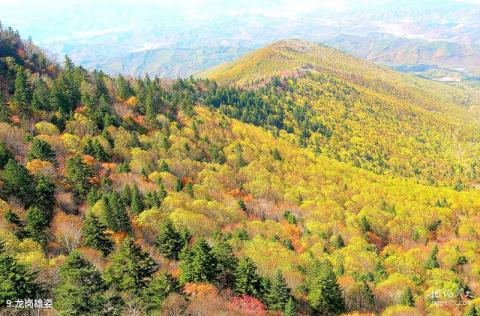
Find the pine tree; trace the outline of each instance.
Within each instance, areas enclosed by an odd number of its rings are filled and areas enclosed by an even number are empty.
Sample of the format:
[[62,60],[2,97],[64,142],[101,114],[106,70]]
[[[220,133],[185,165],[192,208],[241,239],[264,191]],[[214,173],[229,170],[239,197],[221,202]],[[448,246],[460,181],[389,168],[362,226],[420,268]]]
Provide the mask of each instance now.
[[38,176],[35,187],[35,205],[44,211],[47,220],[49,224],[53,217],[53,209],[55,202],[55,197],[54,199],[55,191],[55,185],[47,177],[43,176]]
[[194,282],[210,282],[214,280],[216,275],[216,269],[217,263],[210,247],[204,239],[199,239],[185,257],[181,257],[180,267],[181,273],[181,280],[183,283]]
[[136,184],[135,186],[134,184],[131,194],[131,202],[130,207],[131,205],[131,211],[135,214],[139,214],[144,211],[145,206],[143,202],[143,196],[140,191]]
[[19,111],[23,115],[29,115],[29,107],[31,99],[31,89],[27,79],[27,75],[23,67],[17,66],[16,73],[17,71],[15,82],[15,92],[13,98],[13,100]]
[[48,143],[44,141],[37,138],[35,138],[32,143],[32,145],[27,157],[29,160],[38,159],[46,161],[55,162],[56,154]]
[[29,271],[29,269],[25,265],[18,263],[18,261],[6,253],[4,242],[0,240],[0,282],[1,286],[0,291],[0,308],[5,306],[7,300],[14,301],[17,299],[26,299],[39,297],[41,293],[41,287],[36,281],[37,274]]
[[54,308],[62,315],[104,315],[108,305],[108,300],[105,294],[107,287],[99,271],[97,271],[93,265],[80,255],[77,251],[72,251],[61,267],[60,272],[60,280],[57,286],[54,290]]
[[113,215],[113,217],[110,221],[112,229],[117,232],[125,232],[129,233],[132,232],[132,228],[129,216],[126,209],[124,205],[121,201],[120,194],[115,191],[109,195],[108,202],[110,208]]
[[292,297],[290,297],[286,305],[285,304],[284,314],[282,315],[287,316],[295,316],[296,314],[296,306],[295,302]]
[[476,305],[471,303],[469,307],[464,315],[465,316],[478,316],[480,314],[478,309]]
[[176,192],[181,192],[183,190],[184,186],[182,181],[179,177],[176,182],[176,184],[175,188]]
[[122,243],[117,251],[111,256],[111,263],[105,273],[105,279],[110,283],[116,286],[120,290],[135,293],[139,293],[151,281],[153,274],[158,268],[158,266],[148,253],[142,250],[134,241],[132,237],[127,237]]
[[1,88],[0,90],[0,121],[3,122],[10,122],[10,117],[11,115],[10,110],[5,102],[5,98]]
[[163,256],[170,259],[178,260],[180,252],[186,244],[184,240],[182,240],[181,235],[175,228],[171,221],[166,221],[161,225],[156,241],[156,247]]
[[365,215],[360,218],[360,226],[363,233],[367,233],[367,232],[371,231],[371,227]]
[[233,252],[232,248],[224,238],[220,237],[212,248],[212,252],[215,257],[217,264],[217,279],[222,286],[227,287],[232,287],[234,280],[234,275],[238,262],[238,261]]
[[344,301],[342,295],[341,289],[337,283],[336,277],[329,263],[322,263],[317,267],[315,275],[309,282],[307,299],[313,310],[321,314],[333,314],[342,313],[345,309]]
[[277,271],[269,289],[268,293],[266,295],[266,301],[269,309],[274,310],[283,310],[288,302],[290,297],[290,290],[287,285],[285,280],[280,270]]
[[66,165],[67,177],[72,185],[73,188],[76,193],[83,196],[88,193],[88,190],[90,186],[89,179],[92,175],[92,171],[90,167],[84,163],[81,156],[77,155],[67,160]]
[[27,212],[25,230],[32,239],[40,244],[45,245],[47,239],[45,230],[48,224],[48,220],[46,214],[40,208],[36,207],[30,207]]
[[341,235],[337,235],[337,236],[334,242],[334,246],[336,249],[340,249],[345,247],[345,243],[342,236]]
[[437,245],[435,245],[430,255],[425,264],[425,268],[428,269],[433,269],[441,267],[438,261],[438,257],[439,249]]
[[36,81],[31,104],[33,109],[38,110],[48,111],[51,110],[50,101],[50,94],[47,86],[45,82],[41,79],[40,79]]
[[237,268],[235,272],[235,279],[234,290],[236,294],[241,295],[248,295],[258,297],[262,294],[261,279],[257,272],[257,268],[255,264],[251,259],[247,257],[240,260],[238,264]]
[[402,294],[400,301],[400,303],[407,306],[413,307],[415,306],[415,302],[412,291],[410,288],[406,288],[408,289]]
[[127,184],[126,184],[123,189],[121,195],[121,199],[124,204],[125,205],[129,205],[131,204],[132,196],[132,192],[131,187]]
[[177,280],[167,273],[163,273],[154,278],[147,287],[144,288],[140,294],[140,299],[142,306],[147,312],[149,314],[156,314],[161,308],[164,301],[170,293],[178,292],[180,290],[180,286]]
[[3,168],[7,163],[10,159],[14,159],[13,153],[6,147],[5,143],[1,142],[0,143],[0,168]]
[[84,245],[101,251],[105,257],[113,250],[114,244],[112,240],[105,232],[106,228],[98,219],[93,213],[89,212],[84,220],[82,229],[82,233],[84,240]]
[[33,202],[34,198],[35,191],[34,184],[34,180],[25,167],[14,160],[10,159],[6,164],[2,173],[1,174],[1,179],[4,181],[2,190],[4,194],[9,195],[13,195],[17,197],[23,201],[27,206]]

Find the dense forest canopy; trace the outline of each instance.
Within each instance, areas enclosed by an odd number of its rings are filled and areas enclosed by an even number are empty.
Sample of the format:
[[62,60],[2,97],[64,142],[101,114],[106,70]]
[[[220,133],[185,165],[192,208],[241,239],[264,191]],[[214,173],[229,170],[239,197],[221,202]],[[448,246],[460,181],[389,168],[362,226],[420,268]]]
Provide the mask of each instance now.
[[99,71],[89,72],[66,59],[61,67],[52,62],[29,41],[23,41],[15,31],[0,28],[0,305],[8,312],[18,299],[51,299],[55,310],[62,315],[178,314],[199,315],[285,315],[379,313],[386,315],[475,315],[479,312],[480,274],[480,193],[475,187],[478,181],[478,125],[468,91],[445,86],[445,95],[434,95],[444,87],[392,73],[391,78],[375,81],[374,77],[391,73],[342,55],[336,61],[339,70],[363,71],[355,78],[334,70],[325,54],[310,66],[295,58],[299,43],[281,43],[284,51],[268,50],[271,64],[286,56],[302,69],[284,64],[285,73],[279,73],[276,63],[257,68],[271,71],[267,81],[249,72],[249,64],[238,64],[227,73],[233,79],[228,83],[215,71],[212,79],[180,79],[173,82],[152,78],[110,77]]

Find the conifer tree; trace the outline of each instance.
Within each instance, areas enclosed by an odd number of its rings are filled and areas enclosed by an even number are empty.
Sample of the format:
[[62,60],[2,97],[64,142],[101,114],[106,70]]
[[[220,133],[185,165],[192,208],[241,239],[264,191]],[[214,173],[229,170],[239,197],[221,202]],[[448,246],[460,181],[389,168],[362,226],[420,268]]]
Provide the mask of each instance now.
[[1,174],[1,179],[4,181],[2,190],[4,194],[9,195],[13,195],[19,198],[28,206],[33,202],[35,190],[34,185],[34,180],[25,167],[14,160],[10,159],[6,164],[2,173]]
[[132,196],[132,192],[131,187],[127,184],[126,184],[123,189],[121,195],[121,199],[125,206],[126,205],[130,205],[131,203]]
[[32,145],[27,157],[29,160],[38,159],[46,161],[55,162],[56,154],[48,143],[44,141],[37,138],[35,138],[32,143]]
[[92,175],[92,170],[88,165],[84,163],[82,157],[77,155],[72,158],[68,159],[66,163],[67,177],[72,185],[76,193],[83,196],[88,193],[89,185],[89,179]]
[[407,289],[402,295],[400,300],[401,304],[408,306],[413,307],[415,306],[415,302],[412,291],[410,288],[407,288]]
[[287,316],[295,316],[296,314],[296,306],[295,302],[292,297],[289,297],[289,299],[286,305],[285,304],[284,314],[282,315]]
[[130,207],[131,205],[131,211],[135,214],[139,214],[144,210],[145,206],[143,202],[143,196],[140,191],[137,185],[134,185],[131,194],[131,202]]
[[34,91],[32,96],[32,100],[31,104],[33,109],[46,111],[51,110],[50,103],[50,96],[48,88],[45,82],[41,79],[40,79],[36,81]]
[[270,310],[283,310],[288,302],[290,297],[290,290],[287,285],[285,280],[280,270],[277,270],[276,274],[266,295],[266,302]]
[[177,280],[168,273],[163,273],[158,276],[154,277],[150,284],[141,291],[140,295],[140,299],[142,306],[146,310],[148,314],[153,314],[161,310],[162,305],[165,300],[170,293],[178,292],[180,290],[180,286]]
[[175,188],[176,192],[181,192],[183,190],[184,186],[182,181],[179,177],[176,182],[176,184]]
[[82,232],[83,237],[85,246],[91,247],[98,250],[102,252],[104,256],[107,256],[113,249],[114,244],[112,240],[105,232],[106,228],[98,219],[93,213],[89,212],[86,217],[83,223]]
[[342,236],[341,235],[337,235],[337,236],[334,242],[334,246],[336,249],[340,249],[345,247],[345,243]]
[[29,109],[31,98],[31,89],[27,79],[27,75],[23,67],[18,66],[16,70],[17,74],[16,73],[15,86],[15,92],[13,98],[13,100],[22,115],[29,115]]
[[6,103],[5,102],[5,98],[1,88],[0,90],[0,121],[3,122],[10,122],[10,118],[11,114],[9,108],[8,108]]
[[172,222],[167,220],[161,225],[156,241],[156,247],[163,256],[170,259],[178,260],[180,252],[185,245],[186,245],[185,241],[181,238],[181,234],[177,231]]
[[76,251],[73,251],[69,255],[61,267],[60,272],[60,280],[57,286],[54,290],[54,308],[62,315],[105,315],[108,305],[108,300],[105,294],[107,287],[101,276],[100,272],[96,270],[94,266],[84,258]]
[[330,264],[328,263],[322,263],[316,268],[316,272],[309,282],[307,299],[313,310],[321,314],[333,314],[342,313],[345,308],[343,297],[335,275]]
[[40,208],[36,207],[30,207],[27,211],[25,230],[29,236],[40,244],[45,245],[46,241],[47,241],[46,236],[45,228],[47,227],[48,223],[47,215]]
[[7,163],[10,159],[14,159],[13,153],[6,147],[5,143],[1,142],[0,143],[0,168],[3,168]]
[[115,191],[109,195],[108,202],[110,208],[113,215],[113,217],[110,221],[112,229],[117,232],[125,232],[130,233],[132,230],[131,222],[126,209],[124,205],[121,201],[120,194]]
[[235,279],[234,290],[236,294],[241,295],[248,295],[256,297],[260,297],[262,293],[261,279],[257,272],[257,268],[255,264],[249,257],[243,258],[239,261],[237,268],[235,272]]
[[53,217],[53,209],[55,201],[54,194],[55,196],[55,186],[47,177],[43,176],[38,176],[35,187],[35,200],[34,204],[38,207],[43,210],[46,216],[48,222],[49,224]]
[[213,281],[216,275],[216,269],[217,263],[210,247],[204,239],[199,239],[188,253],[181,258],[180,266],[181,274],[181,280],[183,283],[194,282],[209,282]]
[[217,241],[212,248],[212,252],[215,257],[217,264],[217,279],[222,286],[227,287],[232,287],[234,280],[234,275],[238,262],[238,261],[233,252],[232,248],[224,238],[220,237]]
[[474,304],[470,304],[470,305],[467,309],[464,315],[465,316],[478,316],[480,314],[478,309],[476,305]]
[[151,258],[149,254],[141,249],[140,246],[136,245],[132,237],[127,237],[122,243],[119,248],[111,257],[111,263],[105,273],[105,279],[110,283],[116,286],[120,290],[135,293],[139,293],[145,286],[149,284],[155,271],[157,271],[158,267],[157,263]]
[[437,245],[435,245],[430,255],[425,264],[425,268],[428,269],[433,269],[441,267],[438,261],[438,257],[439,249]]
[[25,265],[21,264],[11,256],[7,254],[5,247],[4,242],[0,240],[0,282],[1,286],[0,291],[0,308],[5,307],[7,300],[14,301],[17,299],[21,299],[38,298],[41,293],[41,288],[36,280],[37,274],[29,271],[29,270]]

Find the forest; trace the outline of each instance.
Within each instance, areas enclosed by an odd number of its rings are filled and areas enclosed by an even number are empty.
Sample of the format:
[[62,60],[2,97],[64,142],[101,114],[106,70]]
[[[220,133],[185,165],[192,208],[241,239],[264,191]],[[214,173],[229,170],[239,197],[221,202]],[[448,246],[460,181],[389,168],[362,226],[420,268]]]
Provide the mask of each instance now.
[[[385,69],[363,65],[349,56],[335,60],[347,69],[364,70],[355,78],[339,72],[324,59],[303,67],[273,71],[272,59],[264,59],[267,80],[249,72],[249,64],[222,73],[172,81],[153,78],[112,77],[98,71],[89,72],[67,58],[59,66],[29,40],[23,40],[16,31],[0,25],[0,291],[0,312],[6,315],[29,314],[34,308],[46,314],[71,315],[474,315],[480,313],[480,207],[478,147],[479,129],[468,92],[447,86],[443,95],[436,95],[443,87],[396,73],[388,77]],[[283,51],[291,59],[299,43]],[[259,55],[284,56],[274,48]]]

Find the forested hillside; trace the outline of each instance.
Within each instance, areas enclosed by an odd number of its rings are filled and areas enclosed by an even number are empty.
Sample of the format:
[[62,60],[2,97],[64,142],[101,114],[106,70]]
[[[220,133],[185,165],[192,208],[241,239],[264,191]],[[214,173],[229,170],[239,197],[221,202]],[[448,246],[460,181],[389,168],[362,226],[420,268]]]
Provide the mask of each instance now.
[[[376,82],[378,68],[363,69],[363,63],[347,56],[351,63],[317,64],[282,73],[251,60],[264,76],[269,71],[272,79],[243,86],[226,85],[226,81],[245,83],[257,79],[251,68],[242,68],[240,77],[232,69],[231,80],[218,74],[218,84],[210,79],[169,80],[110,77],[100,72],[88,72],[66,58],[62,67],[48,61],[39,50],[9,29],[1,29],[0,64],[1,103],[0,120],[0,304],[6,314],[26,311],[12,308],[18,299],[52,299],[54,311],[62,315],[297,315],[359,314],[406,315],[475,315],[479,312],[480,274],[480,193],[475,189],[478,129],[475,112],[466,92],[448,87],[442,95],[440,86],[385,71],[385,78]],[[286,50],[298,54],[298,46],[282,44]],[[286,58],[271,50],[270,61]]]

